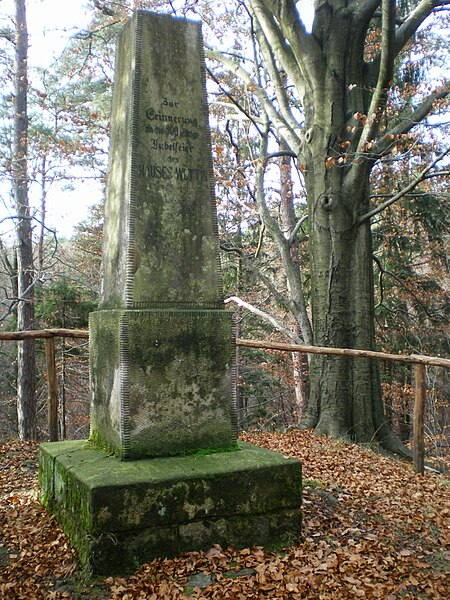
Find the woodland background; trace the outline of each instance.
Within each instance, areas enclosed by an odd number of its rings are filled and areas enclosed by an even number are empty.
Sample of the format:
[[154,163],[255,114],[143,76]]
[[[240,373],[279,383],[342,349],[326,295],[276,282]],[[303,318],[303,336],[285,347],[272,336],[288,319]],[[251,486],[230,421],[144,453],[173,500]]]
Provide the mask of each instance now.
[[[15,180],[15,83],[18,42],[14,32],[17,13],[0,29],[0,145],[1,201],[4,207],[0,243],[0,328],[4,331],[20,329],[17,309],[22,300],[18,291],[20,235],[30,243],[27,292],[33,292],[33,328],[87,328],[89,312],[97,306],[100,283],[103,201],[97,202],[69,240],[48,226],[46,199],[53,186],[75,187],[78,180],[105,182],[107,167],[109,115],[113,77],[115,36],[132,8],[140,7],[202,19],[206,46],[226,48],[227,58],[253,52],[245,3],[238,1],[228,8],[210,2],[154,2],[86,2],[90,10],[87,28],[69,39],[65,50],[49,69],[34,69],[27,84],[27,146],[28,190],[34,200],[18,210]],[[296,322],[286,308],[290,295],[288,279],[275,239],[267,232],[257,195],[257,159],[261,142],[255,130],[258,109],[252,87],[233,73],[210,60],[208,85],[214,166],[225,294],[235,315],[237,336],[277,341],[302,339]],[[422,183],[376,216],[372,223],[375,290],[376,348],[392,353],[416,353],[434,356],[449,355],[449,179],[445,159],[439,177],[424,177]],[[240,349],[238,359],[238,402],[240,427],[244,430],[275,431],[298,425],[308,399],[309,372],[307,359],[269,351]],[[310,291],[307,204],[301,167],[275,136],[270,143],[274,157],[265,179],[265,205],[289,240],[293,260],[298,266],[307,304]],[[420,168],[430,164],[443,152],[448,129],[448,103],[445,97],[437,100],[433,114],[412,132],[397,137],[378,167],[372,170],[370,200],[375,208],[408,186]],[[386,111],[392,115],[417,101],[417,96],[443,77],[448,50],[448,15],[442,12],[421,29],[399,57]],[[80,438],[88,436],[88,350],[85,341],[58,340],[60,438]],[[448,464],[450,381],[446,369],[428,368],[426,429],[428,450],[443,468]],[[380,365],[383,400],[388,421],[405,443],[412,437],[413,375],[409,366],[387,363]],[[2,342],[0,346],[0,440],[17,435],[18,352],[16,343]],[[44,348],[38,341],[34,347],[36,366],[35,398],[37,409],[36,437],[46,439],[46,391]],[[366,43],[366,57],[378,51],[381,33],[375,19]],[[404,0],[405,15],[415,5]],[[260,78],[269,77],[260,66]],[[354,118],[362,122],[366,118],[361,113]],[[67,201],[62,187],[61,205]]]

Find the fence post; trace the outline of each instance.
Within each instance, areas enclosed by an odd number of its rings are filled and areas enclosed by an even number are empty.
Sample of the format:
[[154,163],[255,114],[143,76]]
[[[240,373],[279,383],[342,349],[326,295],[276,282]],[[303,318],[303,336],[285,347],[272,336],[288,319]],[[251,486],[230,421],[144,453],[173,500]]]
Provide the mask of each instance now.
[[413,465],[415,473],[424,474],[424,456],[425,452],[424,437],[424,417],[426,393],[426,371],[425,365],[416,363],[415,366],[415,399],[414,412],[413,435]]
[[55,354],[55,345],[54,336],[45,339],[45,350],[47,374],[48,400],[48,422],[49,440],[52,442],[58,440],[58,427],[57,416],[58,400],[57,377]]

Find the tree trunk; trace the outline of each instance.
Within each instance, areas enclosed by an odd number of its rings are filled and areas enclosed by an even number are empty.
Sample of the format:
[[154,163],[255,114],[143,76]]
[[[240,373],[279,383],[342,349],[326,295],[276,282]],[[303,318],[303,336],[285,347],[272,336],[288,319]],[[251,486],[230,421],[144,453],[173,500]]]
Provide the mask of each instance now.
[[[291,157],[287,155],[289,147],[284,140],[280,140],[279,147],[279,151],[287,153],[281,157],[279,162],[280,176],[280,191],[281,201],[280,210],[281,224],[283,235],[289,239],[296,226],[297,220],[294,204],[294,194],[291,169]],[[300,422],[306,408],[308,401],[305,384],[303,376],[303,361],[304,357],[299,353],[292,353],[292,367],[297,418]],[[298,247],[294,239],[290,251],[294,266],[297,272],[297,278],[301,278],[300,260],[299,256]],[[304,341],[299,323],[296,328],[297,335]],[[287,285],[292,297],[292,291],[290,288],[288,278]],[[283,81],[286,82],[284,77]]]
[[[15,205],[18,217],[18,223],[16,229],[17,277],[18,284],[17,325],[19,330],[32,329],[34,324],[34,279],[32,231],[28,198],[27,139],[28,122],[27,111],[27,90],[28,86],[27,59],[28,41],[25,0],[16,0],[15,61],[15,100],[13,171],[13,181]],[[35,349],[34,340],[18,341],[17,406],[19,438],[26,440],[36,438],[36,394]]]
[[[353,108],[352,83],[358,83],[358,104],[362,114],[368,114],[368,100],[364,98],[361,65],[348,59],[354,54],[354,39],[352,35],[352,20],[344,13],[335,13],[324,3],[323,16],[316,13],[315,34],[323,40],[322,52],[323,64],[315,72],[313,93],[305,99],[305,142],[301,158],[306,167],[306,184],[310,225],[311,293],[314,345],[362,349],[375,349],[374,298],[371,219],[359,223],[359,218],[370,210],[369,195],[369,177],[373,164],[363,153],[357,160],[346,150],[359,146],[361,133],[357,126],[352,128]],[[398,439],[391,432],[386,423],[382,401],[378,364],[368,359],[352,359],[348,357],[315,357],[311,364],[310,398],[302,426],[315,428],[318,433],[365,443],[380,442],[391,450],[406,452]]]
[[[333,130],[339,126],[338,112],[335,101],[325,137],[316,132],[317,140],[311,142],[311,158],[308,162],[307,186],[310,224],[311,292],[314,344],[320,346],[363,349],[375,349],[374,310],[374,294],[371,227],[369,219],[359,225],[358,216],[369,211],[369,168],[355,183],[351,170],[336,164],[327,167],[327,160],[332,150],[325,140],[339,138]],[[312,359],[309,404],[302,423],[303,428],[314,427],[317,433],[350,440],[360,443],[381,442],[386,448],[404,454],[408,453],[386,423],[382,401],[378,364],[370,359],[354,359],[347,357],[316,356]]]
[[[371,261],[371,238],[368,224],[358,227],[351,218],[351,211],[345,202],[346,193],[334,191],[326,201],[323,196],[311,209],[312,281],[312,307],[315,345],[348,348],[374,349],[373,304],[373,283]],[[347,438],[360,442],[367,442],[376,438],[376,431],[379,425],[375,406],[381,403],[381,394],[376,363],[366,359],[353,359],[345,357],[314,357],[311,367],[311,387],[309,405],[304,424],[315,427],[318,433]]]
[[40,183],[41,189],[41,197],[40,201],[41,205],[40,210],[40,229],[38,243],[38,277],[42,276],[44,268],[44,248],[45,234],[46,212],[47,190],[46,161],[46,155],[44,155],[42,159],[41,170],[41,179]]

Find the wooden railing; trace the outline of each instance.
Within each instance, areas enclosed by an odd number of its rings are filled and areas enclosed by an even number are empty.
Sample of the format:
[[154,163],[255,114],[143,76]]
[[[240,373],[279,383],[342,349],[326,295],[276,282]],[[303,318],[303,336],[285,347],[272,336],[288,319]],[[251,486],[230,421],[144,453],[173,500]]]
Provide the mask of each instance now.
[[12,332],[0,332],[0,340],[18,341],[22,341],[30,339],[44,339],[45,343],[45,352],[47,376],[47,385],[48,395],[47,404],[49,441],[58,441],[58,424],[57,420],[58,412],[58,393],[55,342],[56,337],[78,338],[89,339],[89,332],[85,330],[55,329],[45,329],[43,330],[35,330]]
[[450,360],[438,357],[431,357],[420,355],[399,355],[359,349],[348,349],[313,346],[239,339],[236,342],[238,346],[252,348],[270,349],[274,350],[296,352],[310,354],[347,356],[391,361],[405,363],[414,365],[415,371],[415,395],[413,429],[413,464],[415,472],[423,475],[424,471],[425,442],[424,437],[424,422],[426,391],[426,365],[450,368]]
[[[358,349],[350,349],[323,347],[253,340],[237,339],[236,345],[242,347],[294,352],[310,354],[346,356],[357,358],[365,358],[405,363],[414,365],[415,371],[415,396],[413,430],[413,465],[416,473],[424,474],[424,457],[425,453],[424,436],[424,421],[426,390],[426,366],[438,366],[450,369],[450,360],[438,357],[432,357],[420,355],[401,355]],[[12,332],[0,332],[0,340],[21,341],[28,339],[44,339],[47,374],[48,396],[48,425],[50,441],[56,441],[58,437],[57,426],[57,407],[58,401],[57,378],[54,341],[56,337],[82,338],[88,339],[90,333],[86,330],[52,329]]]

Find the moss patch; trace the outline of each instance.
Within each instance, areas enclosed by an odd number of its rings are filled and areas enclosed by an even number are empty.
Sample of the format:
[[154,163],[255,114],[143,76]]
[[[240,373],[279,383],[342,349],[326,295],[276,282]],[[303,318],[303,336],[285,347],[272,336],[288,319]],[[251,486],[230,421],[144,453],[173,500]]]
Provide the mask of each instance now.
[[253,545],[278,544],[282,546],[299,537],[301,526],[301,464],[295,459],[289,459],[268,450],[240,442],[229,451],[200,453],[179,457],[148,459],[126,462],[100,452],[84,441],[42,444],[40,477],[43,502],[55,515],[77,550],[81,561],[95,572],[121,572],[158,556],[168,556],[189,550],[207,548],[217,543],[223,546],[247,547]]

